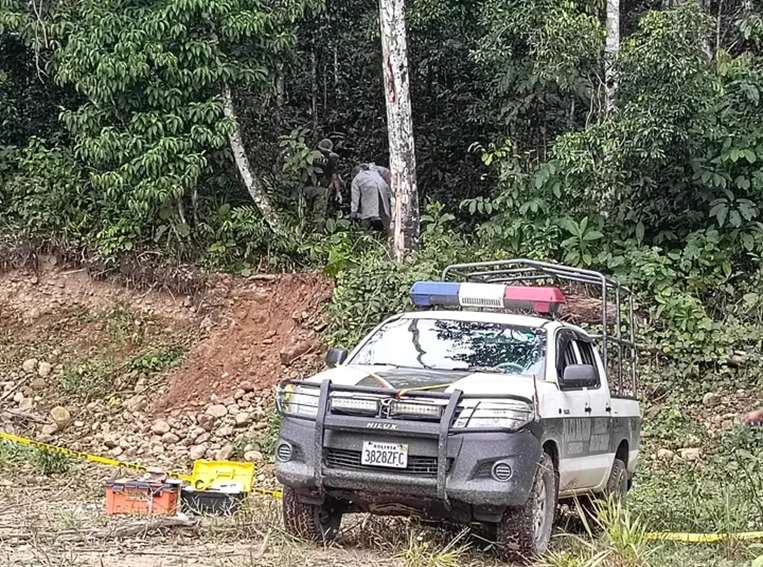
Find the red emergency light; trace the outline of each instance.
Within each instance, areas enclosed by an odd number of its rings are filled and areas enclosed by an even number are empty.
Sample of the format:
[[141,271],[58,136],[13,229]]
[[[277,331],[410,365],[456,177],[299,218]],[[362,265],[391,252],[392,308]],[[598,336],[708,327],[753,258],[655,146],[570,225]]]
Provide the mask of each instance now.
[[517,308],[530,309],[537,313],[546,314],[553,314],[557,313],[560,305],[566,303],[566,299],[561,289],[554,287],[506,286],[504,296],[504,304],[505,308]]

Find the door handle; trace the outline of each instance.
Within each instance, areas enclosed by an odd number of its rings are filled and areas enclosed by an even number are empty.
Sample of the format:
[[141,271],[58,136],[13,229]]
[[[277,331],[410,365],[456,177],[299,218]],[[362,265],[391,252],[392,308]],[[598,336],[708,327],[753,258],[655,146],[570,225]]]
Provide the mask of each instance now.
[[605,412],[610,413],[612,412],[612,407],[608,405],[608,406],[605,407]]
[[587,413],[591,413],[592,411],[592,410],[591,406],[586,406],[584,410]]

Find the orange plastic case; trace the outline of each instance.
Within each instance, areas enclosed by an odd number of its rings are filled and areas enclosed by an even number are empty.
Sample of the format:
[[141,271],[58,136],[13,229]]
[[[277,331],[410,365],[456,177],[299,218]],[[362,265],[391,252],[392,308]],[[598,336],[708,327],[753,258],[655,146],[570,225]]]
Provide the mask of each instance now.
[[164,515],[173,515],[177,514],[180,490],[180,484],[144,481],[117,480],[106,482],[106,514]]

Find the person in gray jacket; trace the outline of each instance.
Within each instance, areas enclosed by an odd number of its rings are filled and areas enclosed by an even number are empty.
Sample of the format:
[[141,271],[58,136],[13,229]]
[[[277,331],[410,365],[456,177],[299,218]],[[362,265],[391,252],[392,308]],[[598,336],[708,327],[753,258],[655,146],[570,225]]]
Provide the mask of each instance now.
[[372,163],[365,163],[355,167],[352,172],[351,193],[351,220],[360,222],[361,226],[367,229],[382,231],[389,229],[391,211],[390,170]]

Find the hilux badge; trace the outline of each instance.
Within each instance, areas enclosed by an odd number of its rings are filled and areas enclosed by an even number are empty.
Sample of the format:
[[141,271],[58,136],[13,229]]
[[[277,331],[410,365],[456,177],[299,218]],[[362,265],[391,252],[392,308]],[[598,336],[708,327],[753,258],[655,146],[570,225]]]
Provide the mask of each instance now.
[[370,429],[393,430],[397,429],[397,424],[391,423],[371,422],[367,422],[366,428]]

